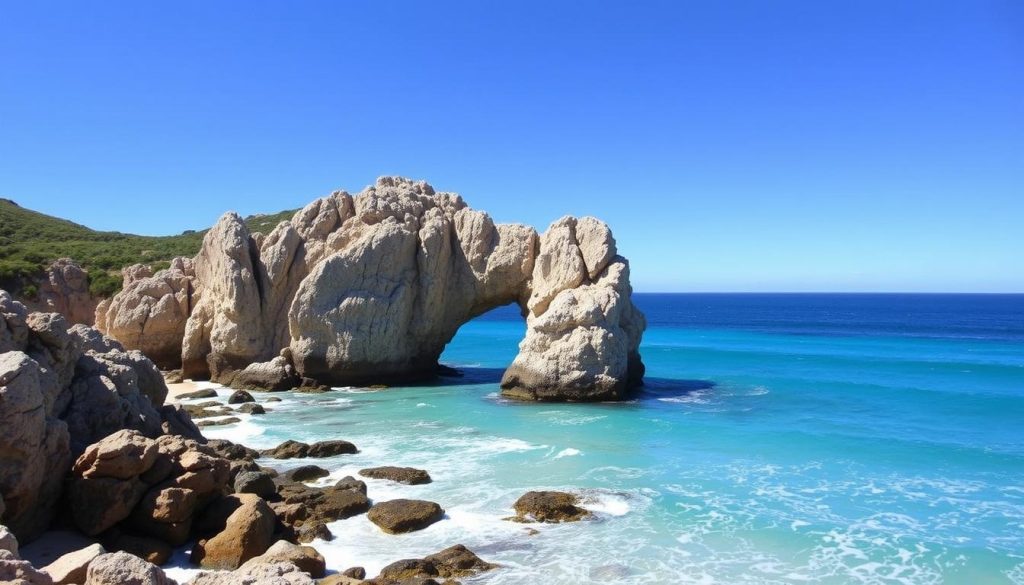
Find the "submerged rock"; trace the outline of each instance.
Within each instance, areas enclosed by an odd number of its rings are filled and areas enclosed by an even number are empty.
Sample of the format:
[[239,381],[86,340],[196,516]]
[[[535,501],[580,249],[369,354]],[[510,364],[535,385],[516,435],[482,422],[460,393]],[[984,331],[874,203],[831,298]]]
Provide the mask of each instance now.
[[522,522],[546,522],[553,523],[578,521],[590,517],[591,513],[585,509],[578,506],[579,498],[574,494],[556,491],[531,491],[520,497],[513,505],[516,515],[513,519]]

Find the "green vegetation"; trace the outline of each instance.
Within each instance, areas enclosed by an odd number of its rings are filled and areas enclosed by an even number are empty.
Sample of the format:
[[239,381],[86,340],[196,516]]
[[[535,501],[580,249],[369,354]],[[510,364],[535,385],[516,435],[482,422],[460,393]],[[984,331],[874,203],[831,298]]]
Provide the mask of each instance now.
[[[144,236],[115,232],[102,232],[65,220],[26,209],[9,200],[0,199],[0,287],[30,298],[35,295],[35,284],[42,276],[49,263],[58,258],[71,257],[89,271],[90,291],[97,296],[111,296],[121,288],[120,268],[137,263],[147,263],[158,269],[167,267],[170,259],[177,256],[194,256],[198,251],[207,230],[197,231],[190,230],[174,236]],[[251,216],[245,219],[249,229],[255,233],[268,233],[282,220],[290,219],[296,210],[287,210],[275,214]]]

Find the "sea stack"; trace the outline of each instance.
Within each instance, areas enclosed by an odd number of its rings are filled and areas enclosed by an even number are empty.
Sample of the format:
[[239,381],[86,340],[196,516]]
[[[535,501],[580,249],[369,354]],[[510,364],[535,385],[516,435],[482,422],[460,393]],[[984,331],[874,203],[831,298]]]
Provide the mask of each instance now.
[[[464,323],[498,306],[518,303],[527,322],[527,333],[502,381],[502,394],[515,399],[591,401],[621,399],[643,376],[638,348],[646,320],[632,303],[627,260],[619,256],[609,227],[595,218],[562,217],[540,237],[531,226],[494,223],[486,213],[469,208],[458,194],[436,192],[425,182],[384,176],[355,197],[340,191],[312,202],[265,237],[251,234],[238,214],[226,213],[207,235],[189,270],[153,275],[145,285],[129,286],[105,306],[97,325],[132,349],[147,337],[126,335],[159,315],[162,333],[181,331],[180,363],[186,375],[229,384],[237,378],[250,386],[264,378],[277,389],[282,380],[295,379],[333,385],[352,385],[415,380],[435,375],[442,350]],[[160,337],[161,361],[180,348],[175,338]],[[153,300],[142,303],[134,300],[144,287]],[[238,374],[255,363],[260,376]]]

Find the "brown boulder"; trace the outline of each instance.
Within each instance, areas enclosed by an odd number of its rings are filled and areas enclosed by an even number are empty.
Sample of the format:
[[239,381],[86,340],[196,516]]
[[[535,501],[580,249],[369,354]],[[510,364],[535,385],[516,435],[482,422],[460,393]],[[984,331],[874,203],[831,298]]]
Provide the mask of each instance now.
[[392,534],[406,533],[423,529],[442,519],[445,511],[437,503],[421,500],[397,499],[379,503],[372,506],[368,513],[368,518],[385,532]]
[[590,512],[578,506],[579,498],[571,493],[552,491],[532,491],[523,495],[515,502],[514,507],[516,514],[514,520],[522,522],[546,522],[553,523],[577,521],[591,516]]
[[107,551],[99,544],[93,544],[82,549],[65,554],[41,569],[44,573],[48,574],[56,585],[64,585],[79,584],[85,581],[88,567],[93,560]]
[[276,522],[274,513],[264,500],[252,494],[235,494],[223,498],[227,500],[235,499],[239,505],[227,518],[223,530],[208,540],[200,541],[193,551],[192,560],[204,568],[219,569],[235,569],[248,560],[264,553],[271,544]]
[[107,478],[128,479],[141,475],[155,463],[158,453],[157,443],[137,431],[125,429],[114,433],[87,447],[84,453],[75,461],[72,472],[83,478],[102,477]]
[[417,485],[431,483],[432,480],[428,472],[424,470],[408,467],[382,466],[382,467],[369,468],[360,470],[359,474],[365,477],[376,479],[386,479],[392,481],[409,485]]

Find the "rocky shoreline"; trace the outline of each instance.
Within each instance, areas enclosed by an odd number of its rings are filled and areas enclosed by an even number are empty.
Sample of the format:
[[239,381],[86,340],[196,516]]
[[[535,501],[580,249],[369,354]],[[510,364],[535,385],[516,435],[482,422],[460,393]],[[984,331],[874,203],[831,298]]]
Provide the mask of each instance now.
[[[161,569],[181,547],[189,547],[192,563],[206,571],[186,581],[191,584],[226,583],[258,585],[446,583],[498,568],[458,544],[419,559],[398,559],[369,580],[361,567],[327,567],[324,558],[309,544],[333,538],[327,524],[364,514],[387,535],[421,530],[445,518],[443,503],[401,497],[377,502],[363,480],[348,476],[328,486],[309,485],[329,472],[315,464],[320,459],[355,454],[359,447],[341,439],[307,444],[289,440],[263,452],[222,440],[207,440],[194,423],[244,410],[257,416],[277,399],[263,394],[262,405],[248,392],[236,391],[225,404],[211,399],[209,390],[186,388],[167,404],[168,388],[160,371],[146,356],[81,325],[70,326],[59,314],[33,313],[0,290],[0,510],[0,582],[35,584],[174,584]],[[514,503],[514,521],[575,521],[589,517],[573,495],[557,492],[530,492]],[[428,470],[383,465],[359,470],[359,476],[411,486],[433,481]],[[300,459],[307,464],[277,470],[272,461]]]

